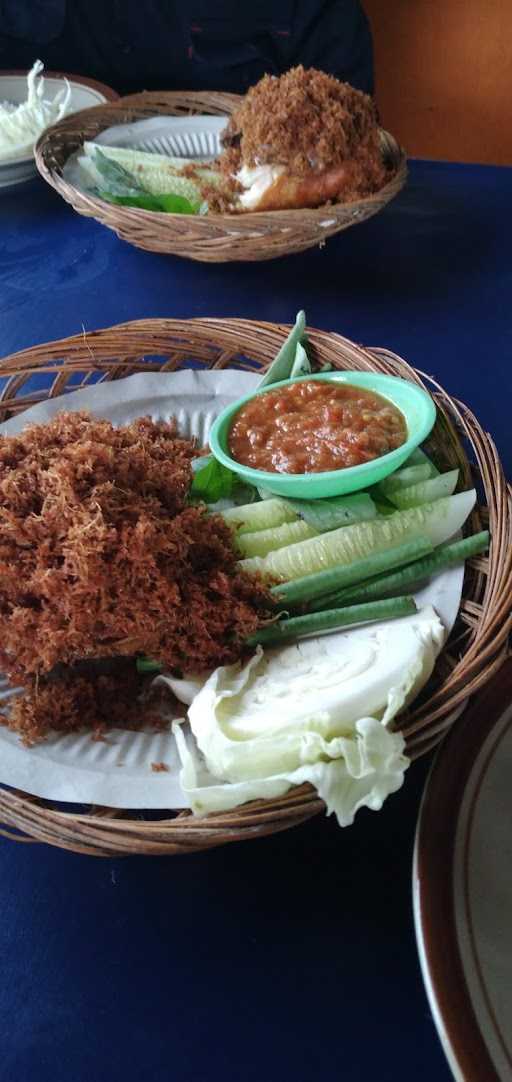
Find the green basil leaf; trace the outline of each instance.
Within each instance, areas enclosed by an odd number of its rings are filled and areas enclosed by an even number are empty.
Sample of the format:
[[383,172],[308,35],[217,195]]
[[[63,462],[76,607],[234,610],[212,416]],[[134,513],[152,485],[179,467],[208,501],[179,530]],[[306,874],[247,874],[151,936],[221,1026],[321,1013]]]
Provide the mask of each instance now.
[[204,454],[192,459],[190,464],[193,474],[197,473],[200,470],[205,469],[203,468],[215,459],[212,453]]
[[108,190],[98,189],[97,193],[99,197],[111,203],[124,206],[131,206],[155,212],[190,214],[198,213],[199,205],[194,205],[184,197],[172,194],[162,195],[155,195],[143,191],[127,190],[120,191],[116,184],[117,190],[112,185]]
[[113,204],[125,206],[130,206],[153,211],[161,212],[163,209],[159,201],[159,197],[152,196],[151,194],[134,192],[131,194],[113,194],[111,191],[99,190],[98,195],[103,199]]
[[96,147],[94,158],[94,163],[98,171],[107,181],[116,186],[119,195],[124,194],[130,194],[134,192],[144,193],[145,189],[140,185],[135,176],[118,163],[109,158],[100,150]]
[[299,341],[296,346],[295,358],[292,365],[289,377],[290,378],[302,377],[311,373],[311,366],[307,352],[303,343],[307,343],[307,339],[305,335],[300,343]]
[[202,500],[207,503],[215,503],[220,500],[231,496],[236,482],[236,477],[234,473],[215,459],[215,457],[207,461],[205,466],[197,470],[194,475],[190,491],[191,496]]
[[297,358],[297,348],[299,344],[303,347],[299,352],[299,364],[303,364],[305,358],[309,364],[304,345],[306,341],[305,334],[305,313],[301,310],[297,315],[295,324],[284,342],[275,358],[258,384],[258,389],[271,385],[276,382],[290,378],[294,364]]
[[165,193],[155,197],[159,202],[161,210],[168,213],[195,214],[199,213],[200,207],[199,203],[193,203],[185,197],[173,193],[165,194]]

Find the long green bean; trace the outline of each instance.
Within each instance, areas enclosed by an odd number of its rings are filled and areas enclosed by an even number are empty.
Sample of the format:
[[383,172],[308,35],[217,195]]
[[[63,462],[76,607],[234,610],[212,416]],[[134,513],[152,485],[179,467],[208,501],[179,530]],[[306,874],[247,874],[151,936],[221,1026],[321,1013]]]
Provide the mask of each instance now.
[[414,599],[406,596],[387,600],[311,613],[278,621],[257,631],[246,639],[248,646],[276,644],[291,639],[298,639],[321,632],[355,624],[374,622],[409,615],[417,611]]
[[390,594],[408,589],[413,585],[418,584],[447,567],[453,566],[484,551],[489,545],[489,531],[484,531],[464,539],[443,544],[431,554],[391,573],[381,574],[369,580],[335,592],[311,604],[311,612],[341,605],[368,602],[383,598]]
[[408,563],[432,552],[433,547],[428,538],[423,536],[352,562],[346,565],[340,565],[278,585],[272,588],[277,604],[291,605],[305,603],[322,596],[363,581],[380,573]]

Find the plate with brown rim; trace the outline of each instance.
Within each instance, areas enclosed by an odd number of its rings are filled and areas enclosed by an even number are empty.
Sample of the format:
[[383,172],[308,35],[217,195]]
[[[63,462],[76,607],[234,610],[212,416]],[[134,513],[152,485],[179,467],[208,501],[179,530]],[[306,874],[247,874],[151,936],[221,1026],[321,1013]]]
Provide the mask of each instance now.
[[438,1033],[455,1078],[467,1082],[509,1082],[512,1078],[512,783],[512,657],[453,729],[437,755],[425,790],[416,837],[413,879],[414,913],[419,954],[427,994]]
[[[119,96],[115,90],[92,79],[60,72],[49,72],[43,69],[42,76],[44,83],[44,97],[52,100],[65,84],[66,79],[71,87],[71,96],[66,116],[94,106],[117,100]],[[0,189],[11,189],[37,176],[37,169],[33,152],[28,153],[24,151],[21,155],[14,154],[11,158],[5,158],[0,161]],[[19,105],[27,100],[27,71],[11,70],[1,70],[0,75],[0,102],[7,101],[14,105]]]

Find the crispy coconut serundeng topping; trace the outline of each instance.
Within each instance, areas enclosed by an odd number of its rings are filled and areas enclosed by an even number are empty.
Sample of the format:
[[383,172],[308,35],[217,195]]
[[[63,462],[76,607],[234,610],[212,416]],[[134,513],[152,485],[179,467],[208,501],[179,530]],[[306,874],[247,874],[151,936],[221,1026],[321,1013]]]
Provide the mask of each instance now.
[[72,664],[75,660],[146,654],[174,669],[198,671],[239,658],[245,638],[268,616],[268,590],[237,569],[231,531],[220,517],[186,504],[191,478],[190,460],[197,453],[193,442],[177,437],[175,423],[155,423],[146,418],[116,430],[109,421],[92,419],[84,413],[61,413],[48,424],[28,427],[20,436],[0,438],[0,667],[12,680],[29,686],[59,663]]
[[223,140],[226,150],[222,168],[229,172],[236,171],[242,164],[251,167],[261,164],[283,164],[291,174],[300,176],[312,171],[326,171],[356,157],[380,155],[376,110],[372,99],[362,92],[320,71],[299,66],[278,77],[267,75],[248,91],[240,105],[232,115]]

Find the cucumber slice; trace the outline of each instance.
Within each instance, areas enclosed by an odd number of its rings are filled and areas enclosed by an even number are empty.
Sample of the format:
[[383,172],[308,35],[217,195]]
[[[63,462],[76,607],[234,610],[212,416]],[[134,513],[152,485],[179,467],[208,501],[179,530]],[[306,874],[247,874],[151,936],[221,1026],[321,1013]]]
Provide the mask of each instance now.
[[[201,201],[200,186],[192,179],[183,175],[183,168],[188,162],[184,159],[170,158],[164,155],[138,151],[128,148],[117,148],[86,142],[84,146],[85,157],[93,166],[89,170],[91,177],[96,173],[101,187],[106,188],[105,181],[96,170],[95,161],[96,148],[109,160],[116,162],[133,175],[141,186],[148,192],[154,195],[169,193],[181,195],[193,202]],[[198,166],[195,172],[198,179],[208,184],[217,185],[222,181],[219,172],[206,166],[203,168]]]
[[405,467],[396,471],[387,477],[376,486],[378,492],[387,498],[393,492],[427,480],[434,476],[428,463],[424,463]]
[[301,541],[317,536],[317,531],[299,518],[298,520],[268,529],[264,529],[239,535],[236,542],[239,550],[244,557],[265,556],[270,552]]
[[428,464],[430,468],[432,477],[436,475],[440,472],[431,460],[421,448],[416,448],[409,457],[406,463],[406,467],[421,464]]
[[269,499],[230,508],[222,513],[226,522],[237,529],[240,534],[273,528],[288,522],[295,522],[299,516],[288,506],[287,501],[276,498]]
[[278,581],[289,581],[340,564],[346,564],[374,553],[383,551],[424,534],[435,547],[451,537],[460,529],[470,513],[476,501],[475,489],[390,515],[344,527],[270,553],[265,557],[242,560],[240,566],[251,572],[259,572],[267,578],[273,578]]
[[456,469],[414,485],[388,493],[388,499],[400,510],[415,507],[421,504],[431,502],[452,495],[456,487],[460,471]]

